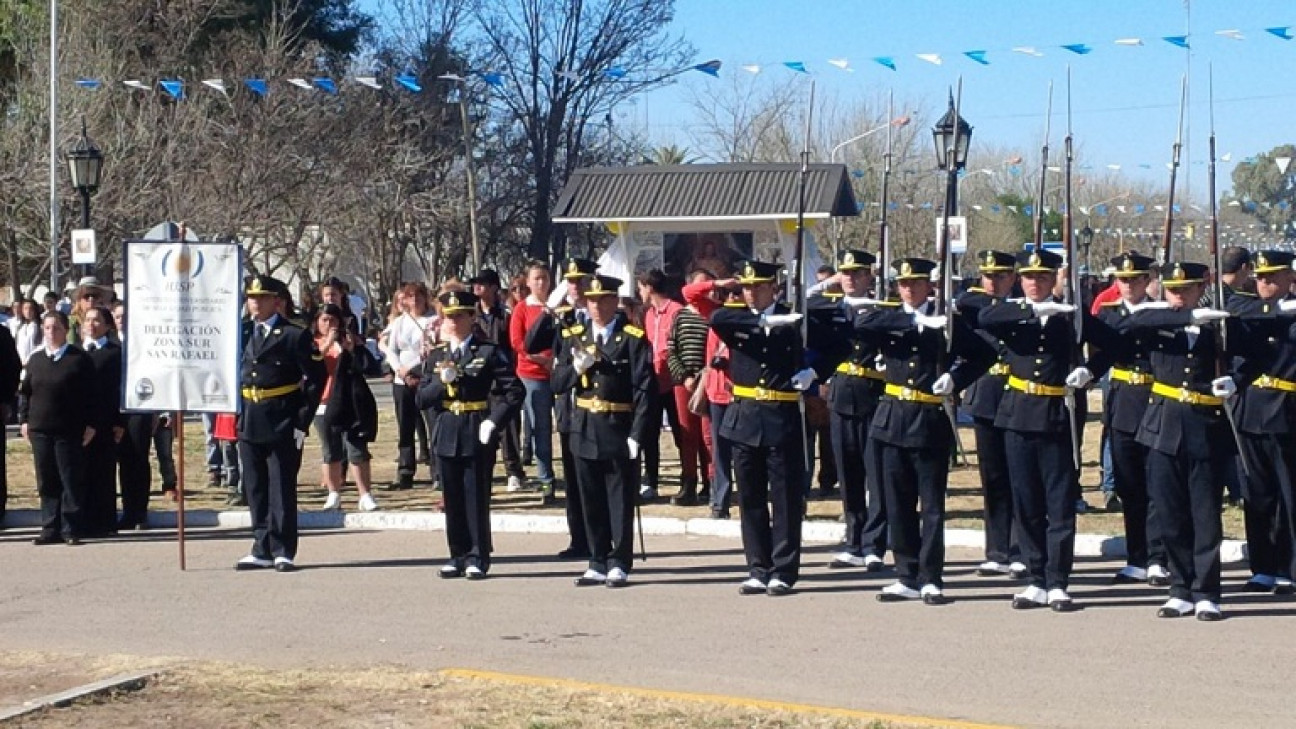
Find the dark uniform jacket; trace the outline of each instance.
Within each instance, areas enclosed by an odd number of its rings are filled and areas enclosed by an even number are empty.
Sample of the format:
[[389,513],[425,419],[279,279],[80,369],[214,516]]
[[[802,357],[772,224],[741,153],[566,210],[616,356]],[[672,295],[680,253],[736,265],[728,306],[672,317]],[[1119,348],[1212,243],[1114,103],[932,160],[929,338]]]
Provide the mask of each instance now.
[[974,328],[976,332],[995,352],[995,362],[989,370],[967,387],[962,396],[962,408],[969,416],[986,421],[992,421],[996,418],[1000,402],[1007,387],[1006,363],[1003,358],[1007,348],[996,338],[978,327],[980,312],[994,301],[994,297],[978,287],[973,287],[956,299],[956,308],[963,321]]
[[6,327],[0,327],[5,331],[0,331],[0,405],[13,407],[16,400],[20,376],[23,366],[17,351],[15,340]]
[[853,308],[843,303],[841,296],[819,295],[807,298],[809,344],[815,355],[814,367],[821,381],[831,380],[827,400],[830,409],[841,416],[862,419],[872,418],[883,390],[883,375],[878,370],[877,358],[879,351],[876,343],[856,330],[855,323],[859,316]]
[[[239,439],[257,443],[272,443],[291,436],[293,430],[308,432],[318,404],[326,374],[322,356],[317,351],[313,340],[305,330],[276,315],[272,320],[271,331],[259,345],[256,341],[254,325],[251,321],[244,324],[240,377],[244,395],[238,421]],[[298,389],[280,396],[256,399],[247,397],[249,387],[261,392],[296,385]]]
[[[1005,347],[1004,358],[1009,367],[1009,377],[1061,389],[1065,387],[1065,378],[1078,363],[1071,360],[1071,350],[1074,334],[1072,316],[1084,316],[1084,340],[1101,348],[1084,364],[1097,379],[1107,371],[1112,354],[1121,346],[1116,332],[1079,309],[1069,316],[1051,316],[1042,326],[1029,301],[994,300],[992,304],[981,311],[979,321],[982,328],[999,339]],[[1004,393],[995,422],[996,427],[1022,432],[1049,433],[1068,433],[1070,428],[1064,397],[1032,394],[1010,387]],[[1076,396],[1077,407],[1083,413],[1084,396]]]
[[[860,334],[879,347],[885,363],[886,383],[891,386],[905,388],[930,396],[935,381],[947,371],[953,379],[956,391],[964,389],[988,370],[994,361],[995,351],[958,316],[954,319],[952,348],[947,352],[944,329],[919,328],[910,313],[895,305],[876,309],[859,318],[856,325]],[[872,422],[870,436],[880,442],[898,447],[949,450],[953,436],[948,416],[941,405],[883,396]],[[930,301],[923,309],[931,310]]]
[[[553,315],[537,317],[523,339],[526,354],[537,354],[551,349],[555,364],[565,355],[565,348],[569,346],[564,333],[570,334],[577,325],[577,317],[574,309],[569,306],[559,308]],[[559,433],[571,433],[572,412],[574,408],[571,395],[555,398],[556,427]]]
[[1296,394],[1289,394],[1280,389],[1247,386],[1265,375],[1296,383],[1296,320],[1279,309],[1278,301],[1260,299],[1254,296],[1236,292],[1228,300],[1227,308],[1238,332],[1235,340],[1230,329],[1230,348],[1241,358],[1236,368],[1235,378],[1243,389],[1239,394],[1235,414],[1239,431],[1259,435],[1296,433]]
[[[1192,324],[1191,311],[1158,309],[1140,311],[1122,318],[1119,328],[1122,333],[1139,335],[1157,383],[1210,396],[1212,380],[1217,376],[1217,338],[1213,327],[1202,326],[1192,346],[1184,327]],[[1222,406],[1189,403],[1159,395],[1152,395],[1143,415],[1137,438],[1141,444],[1170,455],[1186,454],[1199,459],[1234,451],[1234,444]]]
[[[710,325],[717,335],[730,349],[729,375],[735,388],[759,388],[787,393],[796,393],[790,378],[806,366],[799,326],[784,326],[767,330],[759,325],[760,315],[747,308],[724,307],[715,311],[710,318]],[[752,447],[773,447],[782,445],[791,438],[801,438],[800,409],[797,402],[760,401],[741,397],[737,393],[726,411],[718,432],[723,438]],[[780,302],[771,309],[775,314],[787,314],[790,310]]]
[[[508,351],[500,345],[472,336],[457,357],[448,343],[438,344],[424,360],[416,401],[419,408],[428,411],[432,429],[430,436],[432,453],[442,457],[472,457],[480,447],[494,448],[494,444],[482,446],[479,440],[480,424],[488,418],[498,426],[491,439],[497,440],[504,424],[517,414],[524,396],[524,389],[514,370]],[[442,383],[440,376],[440,364],[452,360],[458,374],[453,383]],[[487,403],[487,409],[455,411],[455,403]]]
[[[1111,369],[1129,372],[1136,378],[1146,377],[1152,373],[1150,357],[1156,343],[1156,332],[1144,326],[1129,327],[1124,324],[1131,317],[1131,312],[1123,300],[1103,304],[1098,316],[1098,320],[1124,334],[1116,351],[1111,352]],[[1151,394],[1151,383],[1135,384],[1119,379],[1114,374],[1108,385],[1108,393],[1104,409],[1103,422],[1109,427],[1126,434],[1138,434]]]
[[[659,436],[659,423],[650,423],[649,415],[656,393],[656,381],[652,366],[651,346],[640,329],[625,324],[618,316],[613,323],[610,338],[601,345],[597,344],[597,335],[604,330],[578,324],[565,330],[562,358],[556,360],[551,382],[555,392],[571,402],[571,449],[575,456],[589,460],[607,460],[628,458],[627,438],[633,438],[641,445]],[[573,364],[573,351],[577,346],[595,356],[595,364],[583,374],[578,374]],[[598,412],[579,406],[580,402],[594,400],[613,405],[618,411]]]
[[87,353],[94,368],[94,383],[90,401],[86,405],[88,424],[100,433],[108,433],[113,427],[125,427],[125,417],[120,408],[120,403],[122,384],[122,350],[119,344],[109,338],[105,338],[105,344],[101,347],[96,346],[95,350]]

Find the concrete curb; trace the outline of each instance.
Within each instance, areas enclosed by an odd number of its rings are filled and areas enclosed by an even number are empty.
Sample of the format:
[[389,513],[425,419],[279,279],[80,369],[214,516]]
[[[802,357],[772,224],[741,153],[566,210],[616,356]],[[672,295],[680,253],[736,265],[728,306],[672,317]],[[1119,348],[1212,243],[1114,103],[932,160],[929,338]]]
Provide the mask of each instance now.
[[[423,511],[386,512],[382,511],[349,513],[332,509],[332,511],[299,511],[299,528],[306,530],[333,529],[443,531],[445,527],[444,513]],[[741,539],[741,529],[739,520],[719,520],[700,518],[644,517],[643,526],[645,536],[699,536]],[[494,513],[492,517],[492,530],[501,533],[530,533],[563,534],[568,531],[565,516],[506,513]],[[186,512],[186,526],[198,528],[251,528],[250,514],[246,511],[195,510]],[[1124,538],[1097,534],[1078,534],[1074,554],[1083,557],[1123,558],[1127,555]],[[834,522],[808,521],[803,523],[802,538],[805,543],[838,543],[844,534],[844,525]],[[981,530],[946,528],[945,535],[946,547],[979,549],[984,547],[985,534]],[[8,527],[37,527],[40,523],[39,511],[27,509],[10,511],[4,523]],[[1224,540],[1221,553],[1223,563],[1246,561],[1246,546],[1243,540]],[[150,523],[154,528],[175,529],[176,512],[151,512]]]
[[5,722],[52,707],[61,708],[85,698],[117,691],[137,691],[143,689],[147,682],[160,674],[160,669],[124,674],[99,681],[82,685],[66,691],[36,698],[19,705],[0,707],[0,722]]

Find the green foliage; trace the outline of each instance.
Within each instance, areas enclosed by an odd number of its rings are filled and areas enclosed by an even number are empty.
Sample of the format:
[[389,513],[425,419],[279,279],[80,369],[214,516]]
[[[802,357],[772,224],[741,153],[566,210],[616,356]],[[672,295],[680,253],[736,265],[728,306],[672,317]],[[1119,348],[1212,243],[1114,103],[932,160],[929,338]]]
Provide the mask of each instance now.
[[1292,224],[1296,217],[1296,165],[1290,166],[1283,172],[1275,160],[1288,157],[1289,162],[1296,161],[1296,145],[1284,144],[1242,162],[1236,166],[1232,174],[1233,190],[1222,201],[1226,206],[1233,202],[1238,203],[1234,209],[1273,230],[1275,225],[1281,235],[1286,238],[1296,237]]

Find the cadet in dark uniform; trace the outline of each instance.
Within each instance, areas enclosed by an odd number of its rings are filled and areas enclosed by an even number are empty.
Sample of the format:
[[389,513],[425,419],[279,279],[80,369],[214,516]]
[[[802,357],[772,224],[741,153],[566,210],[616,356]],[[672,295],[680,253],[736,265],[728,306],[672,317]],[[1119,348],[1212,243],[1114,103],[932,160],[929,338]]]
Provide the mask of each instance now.
[[881,570],[887,546],[886,514],[880,479],[880,464],[875,463],[876,451],[869,446],[868,432],[883,389],[884,376],[877,368],[878,347],[855,330],[856,309],[842,302],[843,296],[856,299],[873,295],[875,256],[865,251],[845,250],[840,253],[838,266],[841,295],[817,294],[807,298],[810,345],[822,361],[818,371],[822,378],[832,377],[826,401],[829,407],[832,451],[841,484],[845,534],[842,550],[834,554],[829,566],[834,568],[863,567],[870,571]]
[[489,570],[492,547],[490,517],[491,485],[499,438],[498,429],[518,414],[524,394],[524,388],[514,372],[507,349],[473,334],[478,297],[469,292],[447,292],[439,297],[442,315],[450,321],[441,329],[445,339],[425,357],[416,399],[418,407],[425,412],[431,427],[431,450],[438,460],[437,474],[443,491],[450,562],[439,571],[442,578],[466,577],[473,580],[484,578]]
[[593,277],[585,294],[590,323],[571,327],[564,338],[568,345],[556,361],[552,381],[555,392],[573,400],[570,438],[584,510],[584,524],[590,551],[589,568],[575,581],[578,586],[602,584],[615,588],[626,585],[633,560],[633,520],[641,444],[658,436],[659,423],[648,422],[656,387],[650,345],[639,328],[628,325],[617,314],[621,279],[601,275]]
[[[568,344],[567,337],[572,335],[577,326],[584,326],[589,320],[584,293],[597,268],[595,262],[581,258],[568,258],[563,265],[563,278],[568,289],[567,301],[548,316],[539,317],[526,333],[524,344],[526,353],[533,355],[551,349],[555,363],[561,359]],[[554,397],[556,420],[565,485],[565,509],[571,544],[557,555],[562,559],[589,559],[590,551],[587,542],[576,460],[572,453],[570,439],[573,412],[575,408],[572,396]],[[546,502],[553,497],[551,492],[545,496]]]
[[[977,567],[976,573],[981,576],[1010,575],[1018,579],[1025,577],[1027,569],[1020,561],[1020,551],[1015,538],[1016,527],[1003,430],[995,426],[999,404],[1007,387],[1008,364],[1003,360],[1004,349],[998,339],[978,329],[978,333],[997,351],[998,359],[989,371],[970,385],[962,397],[962,408],[973,418],[979,473],[982,485],[985,529],[985,561]],[[964,322],[977,328],[980,312],[996,299],[1004,299],[1011,295],[1017,282],[1014,255],[987,249],[976,256],[982,285],[970,289],[956,301],[956,307]]]
[[893,261],[900,299],[898,304],[878,307],[856,319],[857,331],[879,348],[885,364],[886,383],[868,435],[878,453],[891,544],[898,578],[876,596],[884,603],[920,599],[926,604],[939,605],[948,602],[943,592],[945,502],[953,434],[943,401],[981,376],[994,361],[994,350],[959,319],[954,321],[952,347],[946,347],[945,317],[934,316],[932,273],[937,265],[927,259],[907,258]]
[[1245,522],[1249,564],[1252,574],[1245,587],[1246,591],[1291,593],[1294,568],[1293,530],[1296,520],[1296,342],[1291,335],[1291,318],[1280,315],[1295,305],[1290,289],[1296,277],[1292,270],[1293,253],[1270,250],[1255,254],[1256,297],[1238,291],[1228,300],[1228,311],[1238,322],[1239,336],[1230,345],[1243,359],[1238,369],[1244,386],[1235,412],[1246,463],[1250,471],[1244,494]]
[[[996,426],[1005,430],[1005,443],[1022,555],[1029,572],[1030,585],[1012,599],[1014,609],[1048,606],[1060,613],[1076,608],[1067,590],[1074,559],[1077,475],[1073,458],[1068,409],[1065,404],[1068,388],[1075,392],[1078,419],[1083,423],[1085,387],[1106,370],[1104,355],[1116,350],[1119,340],[1114,331],[1070,305],[1054,301],[1052,293],[1062,261],[1060,255],[1048,251],[1019,253],[1018,268],[1025,299],[994,301],[980,313],[980,326],[1003,343],[1009,368],[1008,385],[996,416]],[[1085,341],[1097,343],[1103,349],[1087,364],[1076,366],[1072,363],[1073,325],[1069,315],[1084,316]]]
[[[1152,394],[1153,375],[1150,369],[1151,340],[1156,333],[1140,327],[1125,337],[1120,350],[1114,354],[1104,412],[1104,424],[1109,439],[1116,492],[1122,502],[1128,564],[1115,574],[1116,583],[1147,582],[1156,587],[1170,584],[1165,565],[1166,557],[1155,514],[1155,506],[1149,499],[1149,478],[1147,468],[1147,447],[1138,441],[1141,424]],[[1111,259],[1121,299],[1104,304],[1098,316],[1099,320],[1118,330],[1130,314],[1132,307],[1146,302],[1152,259],[1134,252],[1128,252]]]
[[86,536],[101,537],[117,533],[117,468],[116,447],[124,433],[125,419],[120,409],[122,381],[122,349],[110,334],[113,326],[111,311],[105,307],[95,306],[85,310],[82,316],[81,345],[94,367],[94,384],[90,401],[84,404],[90,426],[95,430],[95,437],[86,445],[83,496],[81,503],[81,525]]
[[242,406],[238,418],[238,443],[243,482],[251,514],[254,542],[251,552],[236,563],[237,571],[272,567],[281,573],[294,570],[298,539],[297,520],[297,479],[301,448],[317,407],[325,376],[324,363],[308,333],[276,313],[278,295],[287,289],[282,282],[269,276],[253,277],[246,291],[250,321],[245,331],[241,365]]
[[1170,598],[1157,612],[1164,619],[1195,613],[1198,620],[1215,622],[1221,618],[1220,606],[1222,474],[1235,449],[1223,408],[1238,389],[1232,378],[1217,375],[1218,338],[1214,329],[1203,324],[1223,325],[1226,312],[1196,308],[1203,295],[1208,272],[1205,265],[1182,262],[1165,265],[1161,281],[1167,299],[1122,317],[1117,325],[1122,332],[1135,335],[1155,379],[1137,438],[1148,449],[1146,477],[1170,569]]
[[733,384],[733,401],[727,408],[718,434],[732,443],[732,460],[738,492],[744,550],[750,577],[739,586],[741,595],[768,593],[775,596],[789,594],[798,579],[806,471],[799,399],[815,380],[815,371],[806,368],[802,341],[796,324],[802,317],[776,301],[778,265],[750,260],[740,266],[738,279],[747,308],[721,308],[712,313],[709,325],[730,349],[729,374]]

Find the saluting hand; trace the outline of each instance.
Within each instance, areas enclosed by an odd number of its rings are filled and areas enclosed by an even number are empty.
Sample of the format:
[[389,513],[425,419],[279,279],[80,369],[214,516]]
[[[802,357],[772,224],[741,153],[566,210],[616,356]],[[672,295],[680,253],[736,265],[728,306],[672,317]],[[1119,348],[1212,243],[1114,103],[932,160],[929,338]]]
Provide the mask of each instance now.
[[1050,301],[1045,301],[1041,302],[1030,302],[1036,316],[1041,318],[1047,316],[1071,314],[1076,310],[1074,305]]
[[795,325],[801,320],[802,316],[800,313],[790,313],[788,314],[763,314],[760,318],[760,326],[767,328],[775,328],[785,326]]

